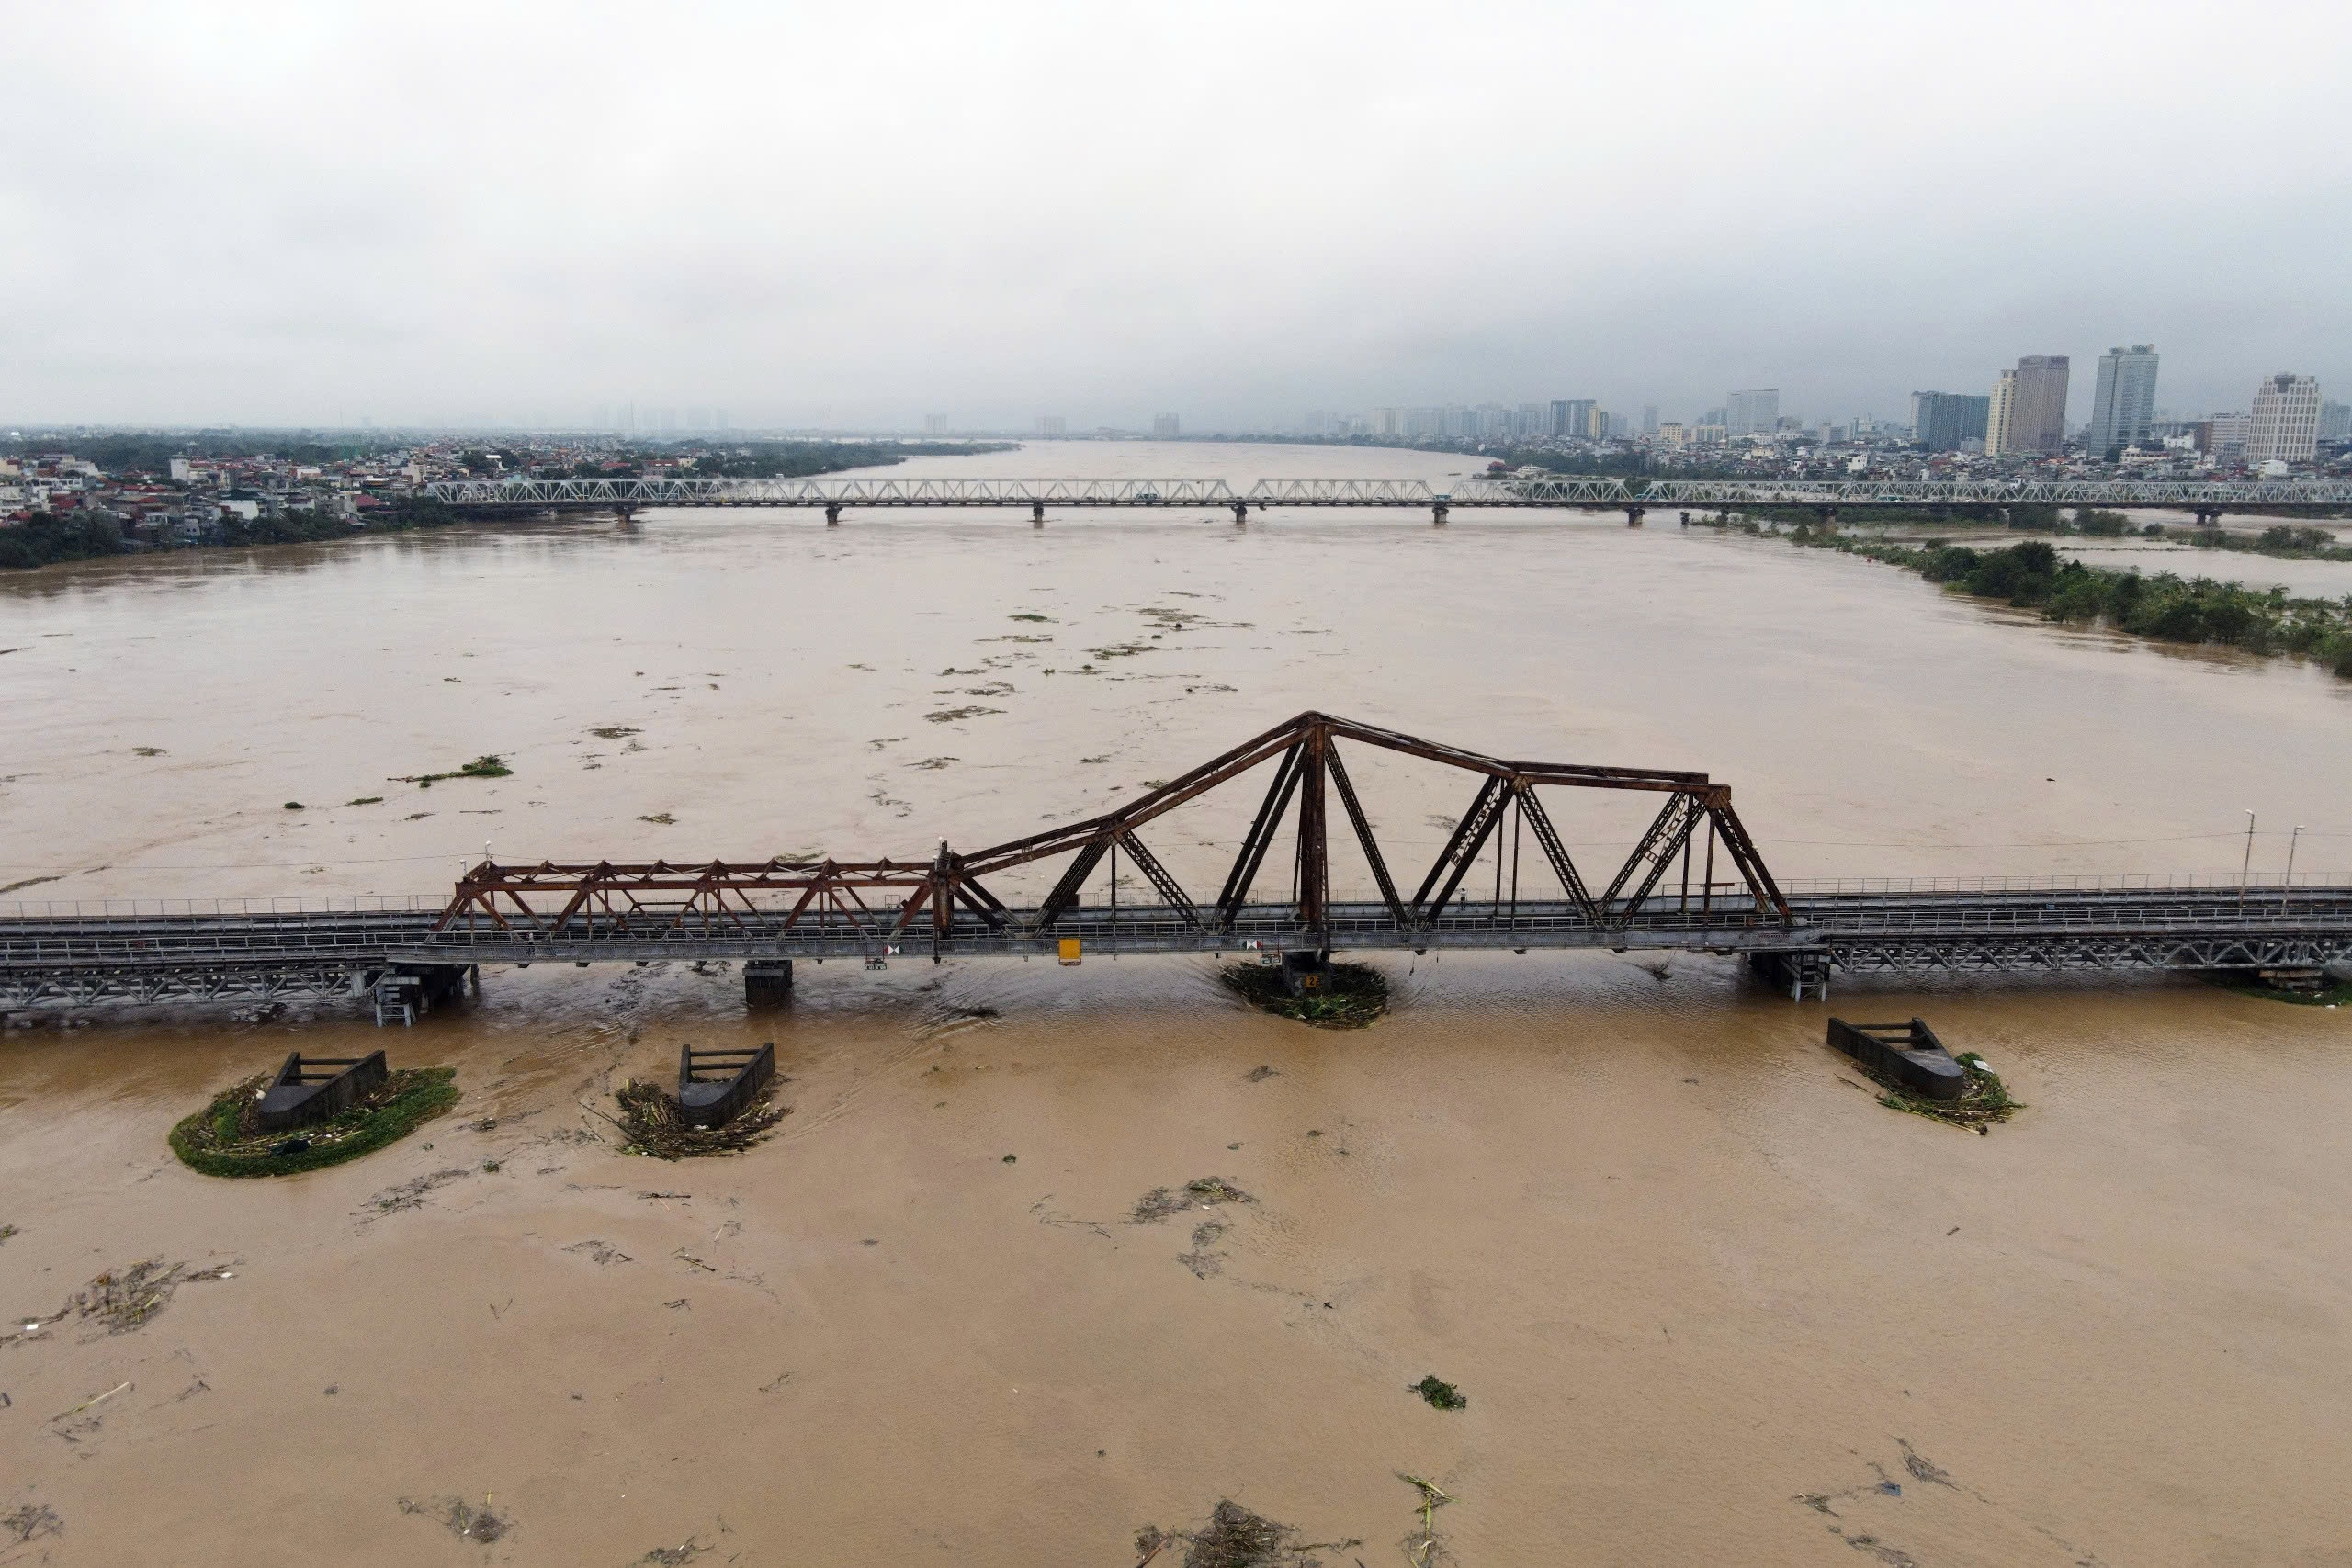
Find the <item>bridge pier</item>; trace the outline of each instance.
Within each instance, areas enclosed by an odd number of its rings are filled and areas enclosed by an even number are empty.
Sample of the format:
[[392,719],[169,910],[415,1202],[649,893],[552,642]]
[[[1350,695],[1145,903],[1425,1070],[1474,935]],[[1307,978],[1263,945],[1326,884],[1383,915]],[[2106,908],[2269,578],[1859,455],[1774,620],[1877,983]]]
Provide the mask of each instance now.
[[1684,510],[1679,513],[1679,526],[1686,528],[1690,525],[1691,514],[1690,511]]
[[1043,502],[1032,503],[1033,528],[1042,529],[1045,525],[1045,510]]
[[839,503],[828,503],[824,508],[824,512],[827,527],[839,526],[841,508]]
[[1642,527],[1646,509],[1639,505],[1629,505],[1624,508],[1628,527]]
[[395,1019],[408,1027],[436,1005],[462,998],[469,981],[479,996],[479,966],[468,964],[395,964],[378,975],[373,989],[375,1021],[379,1028]]
[[1285,952],[1282,954],[1281,972],[1285,991],[1295,998],[1324,994],[1329,988],[1331,954],[1327,951]]
[[1833,531],[1837,529],[1838,523],[1838,508],[1834,505],[1822,505],[1815,508],[1817,521],[1822,527]]
[[1752,953],[1747,959],[1752,971],[1779,988],[1785,988],[1793,1001],[1827,1000],[1831,964],[1826,955],[1816,952]]
[[742,970],[747,1008],[758,1008],[783,1004],[790,999],[794,985],[793,961],[786,960],[747,960]]
[[1449,507],[1444,502],[1433,503],[1432,510],[1433,526],[1442,527],[1447,525],[1449,512]]
[[2194,510],[2195,525],[2199,531],[2218,528],[2221,513],[2218,509],[2199,507]]
[[1231,503],[1237,528],[1246,526],[1248,516],[1248,502],[1241,501],[1237,501]]

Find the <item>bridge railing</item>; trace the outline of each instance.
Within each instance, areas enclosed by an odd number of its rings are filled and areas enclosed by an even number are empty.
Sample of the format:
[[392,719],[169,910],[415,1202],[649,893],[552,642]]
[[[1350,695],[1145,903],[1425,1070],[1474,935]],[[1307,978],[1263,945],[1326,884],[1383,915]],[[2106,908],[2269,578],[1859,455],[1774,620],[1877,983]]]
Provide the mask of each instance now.
[[[2279,891],[2290,885],[2282,873],[2182,873],[1788,879],[1780,885],[1790,897],[1877,896],[1899,897],[1979,894],[2141,892],[2233,892],[2238,889]],[[2290,886],[2302,889],[2340,888],[2352,879],[2321,874],[2297,872]]]
[[0,919],[183,919],[212,917],[318,916],[393,913],[435,914],[446,905],[446,895],[337,896],[317,896],[201,899],[140,898],[81,900],[25,900],[0,904]]

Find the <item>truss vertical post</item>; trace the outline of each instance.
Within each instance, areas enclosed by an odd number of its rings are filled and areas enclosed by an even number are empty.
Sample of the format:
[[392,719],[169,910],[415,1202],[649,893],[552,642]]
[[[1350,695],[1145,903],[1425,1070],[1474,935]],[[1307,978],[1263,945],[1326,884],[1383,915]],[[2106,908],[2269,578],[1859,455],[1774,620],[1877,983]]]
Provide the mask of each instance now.
[[1297,916],[1302,926],[1315,936],[1318,952],[1328,945],[1329,854],[1325,781],[1329,741],[1328,728],[1317,725],[1303,739],[1297,830],[1298,882]]

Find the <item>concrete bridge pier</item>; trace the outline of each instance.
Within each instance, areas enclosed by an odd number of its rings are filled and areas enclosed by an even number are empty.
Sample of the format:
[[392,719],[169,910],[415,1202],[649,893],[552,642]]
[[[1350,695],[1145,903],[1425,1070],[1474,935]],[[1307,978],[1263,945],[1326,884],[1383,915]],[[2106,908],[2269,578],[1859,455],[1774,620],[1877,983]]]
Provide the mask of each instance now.
[[1628,527],[1641,527],[1647,509],[1639,505],[1628,505],[1624,509]]
[[1432,504],[1432,513],[1433,526],[1442,527],[1448,525],[1449,506],[1442,501]]
[[743,971],[746,1006],[753,1008],[779,1005],[790,1000],[794,983],[793,964],[791,960],[755,960],[745,961]]
[[1834,505],[1822,505],[1815,508],[1817,521],[1822,527],[1832,531],[1836,530],[1838,525],[1838,508]]
[[1237,500],[1231,504],[1237,528],[1246,526],[1248,516],[1248,502]]
[[841,508],[839,503],[829,503],[824,508],[827,527],[839,526]]
[[393,964],[377,976],[373,988],[376,1024],[380,1027],[395,1020],[408,1026],[439,1004],[462,998],[469,981],[477,997],[480,989],[479,965]]
[[1032,508],[1033,528],[1041,529],[1045,526],[1045,510],[1043,502],[1034,502]]
[[1816,952],[1752,953],[1747,959],[1752,971],[1777,987],[1787,991],[1793,1001],[1827,1000],[1831,965],[1827,955]]
[[2199,507],[2194,510],[2195,526],[2200,530],[2213,529],[2219,526],[2220,513],[2218,509]]
[[1282,978],[1286,992],[1295,998],[1325,994],[1329,989],[1330,971],[1330,955],[1328,950],[1302,952],[1284,952],[1282,955]]
[[1690,525],[1691,514],[1690,511],[1684,510],[1679,513],[1679,526],[1686,528]]

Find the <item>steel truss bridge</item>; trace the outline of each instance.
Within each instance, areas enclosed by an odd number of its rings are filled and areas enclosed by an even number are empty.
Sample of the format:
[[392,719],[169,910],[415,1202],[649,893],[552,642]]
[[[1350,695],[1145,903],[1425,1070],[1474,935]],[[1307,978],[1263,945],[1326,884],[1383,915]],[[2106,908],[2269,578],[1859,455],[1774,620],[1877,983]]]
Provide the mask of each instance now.
[[[1729,787],[1700,773],[1510,761],[1309,711],[1113,811],[985,849],[879,860],[477,864],[445,899],[256,901],[241,904],[28,904],[0,913],[0,1010],[125,1001],[373,995],[379,1022],[449,998],[484,964],[739,961],[752,1000],[774,998],[790,986],[791,960],[1255,953],[1310,969],[1334,951],[1585,949],[1679,951],[1742,956],[1798,998],[1826,996],[1830,971],[1982,973],[2229,969],[2310,974],[2352,956],[2352,886],[2221,886],[2191,880],[1779,884],[1733,809]],[[1410,882],[1399,880],[1347,769],[1346,755],[1376,750],[1456,771],[1471,795],[1435,856]],[[1212,792],[1262,777],[1263,792],[1218,887],[1187,888],[1144,841],[1166,815]],[[1555,827],[1551,809],[1584,791],[1635,792],[1659,803],[1628,854],[1614,864],[1578,864]],[[1041,900],[1012,907],[989,889],[1005,874],[1035,865],[1057,874]],[[1358,856],[1376,897],[1332,897],[1333,846]]]
[[455,508],[489,514],[591,510],[628,512],[653,507],[814,508],[836,523],[844,508],[1028,508],[1039,522],[1047,509],[1228,509],[1241,521],[1252,511],[1288,508],[1400,508],[1430,511],[1441,522],[1453,508],[1624,510],[1634,521],[1654,507],[1806,506],[1830,513],[1847,505],[1917,508],[2050,504],[2120,509],[2185,509],[2208,521],[2228,509],[2250,507],[2352,508],[2352,480],[2290,479],[2207,483],[2148,480],[1659,479],[1637,482],[1608,477],[1503,476],[1464,479],[1441,490],[1423,480],[1323,479],[1261,479],[1237,488],[1224,480],[1040,479],[531,479],[439,481],[424,487],[427,497]]

